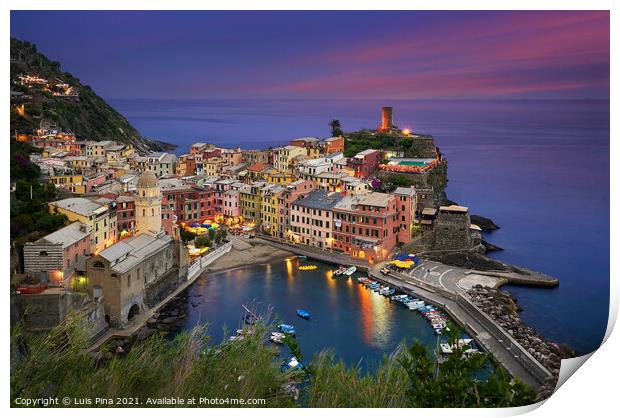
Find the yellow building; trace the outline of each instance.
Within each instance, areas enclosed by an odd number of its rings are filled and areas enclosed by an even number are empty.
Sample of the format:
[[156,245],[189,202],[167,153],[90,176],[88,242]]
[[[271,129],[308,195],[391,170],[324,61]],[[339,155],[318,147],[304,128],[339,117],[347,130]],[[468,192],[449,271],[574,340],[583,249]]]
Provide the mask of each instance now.
[[270,183],[282,185],[286,185],[291,183],[297,180],[297,176],[292,173],[283,173],[276,170],[271,170],[266,173],[264,178]]
[[306,156],[307,154],[306,148],[288,145],[280,148],[275,148],[273,151],[274,159],[273,164],[274,168],[275,168],[281,172],[288,172],[293,170],[294,166],[293,162],[295,157],[302,156]]
[[50,213],[58,213],[66,215],[70,221],[77,221],[86,225],[91,230],[91,253],[97,253],[114,244],[117,240],[116,227],[116,216],[111,217],[107,204],[99,203],[85,198],[75,197],[48,203]]
[[204,175],[209,176],[217,176],[220,174],[225,163],[223,159],[218,157],[213,157],[203,162],[203,171]]
[[278,225],[279,205],[278,201],[280,197],[285,190],[285,188],[279,185],[271,184],[261,189],[261,228],[262,232],[276,237],[278,232]]
[[68,163],[72,168],[77,169],[83,170],[89,168],[91,164],[90,160],[86,157],[67,157],[63,160]]
[[68,191],[72,193],[83,194],[87,191],[85,191],[84,179],[82,175],[76,174],[70,174],[68,175],[54,175],[49,178],[49,182],[55,185],[56,188]]
[[101,142],[93,141],[89,141],[86,145],[84,149],[87,157],[106,157],[106,148],[115,144],[111,141],[99,141]]
[[248,221],[259,225],[261,222],[261,190],[266,184],[263,182],[257,182],[249,185],[244,185],[239,188],[239,201],[241,216]]

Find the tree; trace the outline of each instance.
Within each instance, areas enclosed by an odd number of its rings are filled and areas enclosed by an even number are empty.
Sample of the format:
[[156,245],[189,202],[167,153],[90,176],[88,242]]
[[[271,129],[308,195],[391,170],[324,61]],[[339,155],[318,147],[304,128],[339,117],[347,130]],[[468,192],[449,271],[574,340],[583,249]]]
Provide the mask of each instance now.
[[486,380],[477,380],[475,375],[483,370],[488,359],[487,354],[477,353],[466,355],[465,351],[467,347],[457,347],[457,342],[462,331],[454,324],[450,324],[449,342],[453,348],[452,353],[448,354],[446,360],[440,363],[430,356],[426,347],[418,342],[414,343],[398,361],[409,375],[409,385],[407,389],[407,394],[411,403],[416,407],[505,407],[529,404],[535,401],[535,392],[517,379],[513,380],[501,366],[494,364],[491,372]]
[[341,129],[341,124],[339,120],[337,119],[332,119],[329,123],[328,125],[330,126],[332,136],[334,137],[342,135],[343,131]]
[[211,240],[213,240],[215,237],[216,233],[215,229],[209,229],[208,231],[208,235]]
[[195,247],[198,248],[210,247],[211,245],[211,241],[207,235],[200,235],[195,238],[194,243]]
[[187,242],[193,240],[196,236],[196,234],[189,231],[185,230],[185,228],[180,228],[179,230],[181,239],[185,242]]
[[221,232],[221,236],[222,240],[225,240],[227,236],[227,231],[226,229],[222,229]]

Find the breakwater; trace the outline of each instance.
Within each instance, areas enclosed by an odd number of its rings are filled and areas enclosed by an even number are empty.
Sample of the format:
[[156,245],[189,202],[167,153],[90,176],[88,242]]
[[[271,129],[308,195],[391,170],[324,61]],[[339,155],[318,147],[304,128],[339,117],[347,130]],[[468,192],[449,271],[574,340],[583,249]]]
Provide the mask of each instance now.
[[370,266],[362,260],[357,260],[340,254],[298,245],[292,245],[270,237],[261,237],[260,240],[276,247],[331,263],[353,265],[367,270],[370,277],[396,288],[405,293],[413,294],[444,309],[453,319],[475,339],[480,346],[502,364],[511,375],[518,378],[525,383],[535,388],[539,388],[553,380],[555,376],[512,336],[488,315],[470,301],[465,295],[432,285],[418,280],[413,277],[392,271],[387,275],[382,274],[379,266]]

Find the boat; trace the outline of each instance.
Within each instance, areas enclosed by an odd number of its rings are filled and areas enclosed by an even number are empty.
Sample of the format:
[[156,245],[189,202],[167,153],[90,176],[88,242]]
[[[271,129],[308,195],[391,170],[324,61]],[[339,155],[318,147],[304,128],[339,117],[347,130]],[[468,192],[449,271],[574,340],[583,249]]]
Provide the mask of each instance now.
[[380,295],[386,296],[390,295],[390,292],[394,293],[394,289],[388,288],[390,287],[386,287],[382,289],[380,293],[382,294]]
[[349,276],[350,276],[355,273],[357,269],[355,268],[357,267],[353,266],[344,271],[344,275]]
[[304,255],[299,255],[298,258],[301,259],[306,260],[308,257]]
[[297,315],[304,319],[310,320],[310,315],[308,311],[301,309],[299,309],[295,312],[297,312]]
[[278,332],[272,332],[270,337],[270,341],[274,343],[281,344],[282,344],[284,339],[286,335],[284,333]]
[[448,354],[452,353],[456,349],[465,349],[464,353],[470,354],[479,351],[469,345],[474,341],[471,339],[459,339],[456,343],[450,344],[447,342],[440,344],[441,352],[444,354]]
[[357,279],[359,283],[363,283],[369,280],[368,279],[367,277],[360,277],[358,278]]
[[293,357],[295,356],[291,357],[289,361],[285,361],[283,365],[282,366],[282,370],[284,371],[292,369],[300,369],[304,367],[302,363],[295,357]]
[[335,270],[333,274],[337,276],[341,275],[346,271],[346,267],[342,266],[338,266],[340,267],[336,270]]
[[295,330],[294,326],[287,324],[280,324],[279,326],[278,324],[278,329],[284,333],[284,334],[295,335]]
[[299,270],[306,271],[314,270],[318,268],[316,265],[305,265],[303,266],[298,266]]

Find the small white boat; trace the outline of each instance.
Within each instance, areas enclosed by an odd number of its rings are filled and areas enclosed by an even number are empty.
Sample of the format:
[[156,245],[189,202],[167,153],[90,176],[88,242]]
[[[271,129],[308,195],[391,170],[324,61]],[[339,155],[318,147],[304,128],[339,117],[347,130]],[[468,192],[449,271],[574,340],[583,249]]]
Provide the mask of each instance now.
[[343,266],[341,266],[336,270],[335,270],[333,274],[337,276],[342,275],[346,270],[347,269]]
[[357,267],[353,266],[344,271],[344,275],[349,276],[350,276],[356,272],[356,268]]
[[271,336],[270,337],[270,341],[274,343],[281,344],[283,343],[283,339],[285,338],[285,334],[284,333],[276,332],[272,332]]

